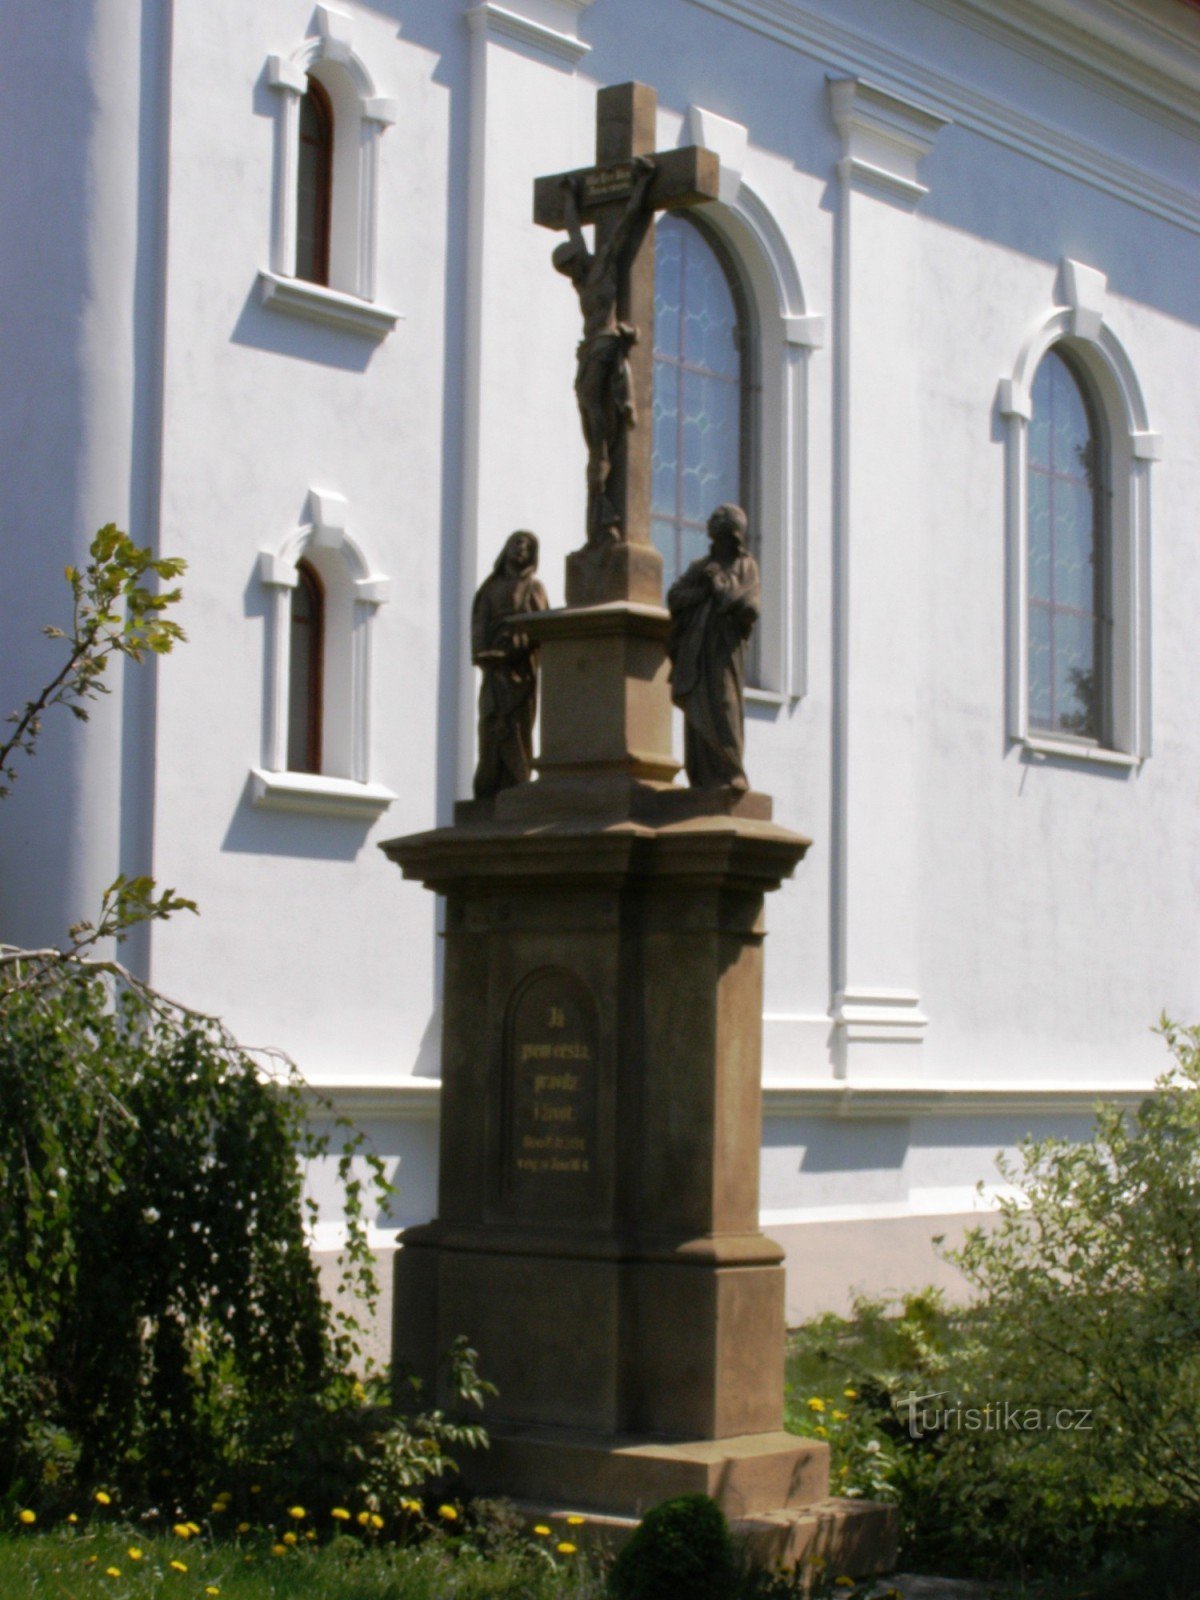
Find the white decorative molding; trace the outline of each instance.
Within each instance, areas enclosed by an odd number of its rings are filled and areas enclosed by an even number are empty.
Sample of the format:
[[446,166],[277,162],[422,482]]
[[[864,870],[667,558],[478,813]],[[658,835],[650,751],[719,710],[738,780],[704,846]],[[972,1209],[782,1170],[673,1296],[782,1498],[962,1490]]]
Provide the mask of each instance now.
[[809,349],[816,349],[824,346],[826,319],[822,314],[786,316],[783,320],[783,337],[788,344]]
[[260,301],[266,307],[379,341],[386,337],[403,318],[401,313],[388,307],[294,277],[280,275],[272,271],[260,270],[258,280]]
[[1194,137],[1198,125],[1197,98],[1200,94],[1200,38],[1181,5],[1176,12],[1179,28],[1170,28],[1150,14],[1143,0],[1009,0],[1001,10],[992,0],[921,0],[926,6],[1045,64],[1157,120]]
[[755,501],[759,525],[778,532],[776,541],[762,547],[763,603],[759,642],[760,683],[747,693],[766,704],[803,697],[807,686],[808,355],[823,343],[824,317],[809,310],[792,250],[777,219],[744,175],[730,204],[715,200],[703,208],[703,222],[719,235],[739,267],[750,304],[757,349],[755,365],[760,376],[755,435],[757,439]]
[[694,104],[689,107],[685,121],[684,143],[697,145],[716,154],[720,161],[719,200],[731,205],[736,200],[746,163],[748,132],[746,126]]
[[[255,804],[289,809],[322,809],[318,802],[323,796],[326,814],[354,814],[355,797],[392,795],[369,781],[372,617],[389,596],[390,579],[372,572],[360,548],[348,530],[350,512],[344,496],[315,488],[309,490],[309,521],[289,535],[278,549],[258,552],[258,576],[273,598],[268,619],[268,664],[261,771],[281,777],[281,782],[264,791],[255,777]],[[324,683],[325,733],[321,782],[314,790],[308,774],[287,772],[291,591],[297,583],[296,567],[303,557],[318,569],[325,589]],[[328,787],[336,779],[343,787]]]
[[[764,1118],[792,1118],[802,1116],[877,1119],[882,1116],[907,1117],[977,1115],[1011,1116],[1076,1114],[1089,1115],[1101,1103],[1134,1109],[1157,1091],[1154,1079],[1080,1082],[1075,1080],[1041,1078],[1035,1080],[1006,1079],[1002,1081],[928,1080],[854,1084],[826,1081],[764,1081],[762,1088]],[[436,1117],[440,1103],[441,1079],[411,1078],[388,1084],[326,1080],[309,1085],[317,1092],[352,1111],[355,1116],[396,1114],[415,1118]]]
[[[691,0],[692,4],[744,25],[771,39],[821,60],[839,74],[866,75],[903,96],[925,96],[961,126],[1191,231],[1200,234],[1200,204],[1194,191],[1168,183],[1051,125],[1018,111],[1008,100],[997,99],[954,78],[921,65],[852,29],[805,10],[794,0]],[[1195,138],[1200,125],[1200,71],[1190,91],[1180,88],[1173,105],[1128,87],[1135,80],[1124,61],[1126,74],[1095,74],[1073,59],[1031,45],[1037,59],[1051,62],[1056,69]],[[1015,38],[996,17],[994,0],[919,0],[934,9],[965,21],[964,5],[991,14],[973,18],[971,24],[1012,44]]]
[[[1009,739],[1032,753],[1115,767],[1135,767],[1151,753],[1149,560],[1150,526],[1149,467],[1163,456],[1163,437],[1151,428],[1133,361],[1109,324],[1105,274],[1069,258],[1060,264],[1060,287],[1067,304],[1050,307],[1025,333],[1012,373],[999,381],[996,408],[1006,424],[1007,720]],[[1110,673],[1111,723],[1105,747],[1031,731],[1028,718],[1027,495],[1028,428],[1032,415],[1031,392],[1038,365],[1052,346],[1066,342],[1076,362],[1084,368],[1105,417],[1111,477],[1109,488],[1112,628]]]
[[379,784],[313,774],[251,768],[252,802],[258,808],[329,816],[372,822],[385,811],[396,797],[394,792]]
[[[353,18],[332,6],[316,5],[317,30],[287,56],[270,55],[265,79],[278,93],[271,235],[270,271],[259,274],[262,302],[276,309],[381,338],[391,331],[400,314],[379,307],[379,318],[350,316],[351,303],[373,303],[375,295],[378,220],[379,139],[398,114],[395,100],[379,94],[370,71],[353,49]],[[296,279],[296,218],[300,105],[310,75],[320,82],[332,103],[335,132],[328,289]]]
[[1021,741],[1024,750],[1034,759],[1055,758],[1116,767],[1134,768],[1140,765],[1142,757],[1118,750],[1065,737],[1060,739],[1050,736],[1028,732]]
[[902,1081],[851,1083],[766,1081],[762,1086],[764,1117],[826,1116],[876,1118],[883,1116],[1036,1115],[1087,1114],[1102,1102],[1133,1109],[1156,1091],[1154,1080],[1127,1080],[1104,1083],[1042,1078],[1036,1081]]
[[508,38],[522,45],[531,46],[574,65],[590,52],[591,46],[578,37],[580,15],[593,0],[510,0],[506,6],[491,0],[481,0],[466,11],[468,26],[475,32],[483,31],[500,39]]
[[928,1017],[920,1010],[920,997],[916,992],[899,989],[874,989],[858,988],[839,991],[835,994],[830,1014],[831,1020],[849,1042],[919,1043],[928,1024]]
[[832,117],[843,143],[844,154],[838,170],[847,181],[913,206],[929,191],[918,176],[921,161],[928,155],[940,130],[948,124],[948,118],[860,78],[829,79],[828,94]]
[[349,15],[326,4],[317,4],[316,15],[318,31],[324,43],[325,54],[330,59],[345,63],[350,61],[353,55],[352,46],[353,21]]
[[1074,336],[1086,340],[1098,340],[1104,320],[1107,295],[1107,276],[1101,271],[1069,258],[1064,258],[1060,269],[1064,302],[1073,312],[1071,331]]

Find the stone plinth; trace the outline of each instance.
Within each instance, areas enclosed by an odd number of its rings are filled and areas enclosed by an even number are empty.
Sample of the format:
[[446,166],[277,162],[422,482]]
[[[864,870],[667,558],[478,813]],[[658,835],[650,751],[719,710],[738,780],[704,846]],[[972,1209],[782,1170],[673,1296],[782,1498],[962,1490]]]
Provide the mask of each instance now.
[[[689,797],[680,793],[682,820],[651,825],[628,820],[604,827],[482,823],[395,841],[384,848],[411,875],[448,896],[439,1219],[405,1234],[397,1270],[396,1356],[430,1375],[453,1336],[467,1334],[500,1393],[488,1413],[500,1442],[476,1470],[530,1499],[560,1491],[568,1444],[579,1468],[577,1501],[632,1514],[662,1498],[661,1484],[690,1481],[680,1461],[637,1456],[638,1441],[683,1444],[730,1440],[724,1461],[754,1462],[712,1474],[732,1512],[770,1508],[776,1493],[747,1493],[746,1481],[789,1482],[801,1458],[825,1470],[823,1453],[781,1434],[784,1343],[782,1254],[757,1229],[763,895],[793,869],[807,842],[771,823],[729,815],[687,815]],[[621,1461],[602,1472],[595,1467],[598,1451]]]

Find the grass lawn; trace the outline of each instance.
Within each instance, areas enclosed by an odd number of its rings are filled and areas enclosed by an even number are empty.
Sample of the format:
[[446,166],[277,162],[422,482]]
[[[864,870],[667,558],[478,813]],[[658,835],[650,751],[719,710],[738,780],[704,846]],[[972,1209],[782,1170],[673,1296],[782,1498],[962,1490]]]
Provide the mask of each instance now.
[[85,1529],[63,1528],[45,1533],[30,1530],[0,1537],[0,1600],[29,1600],[38,1595],[64,1600],[133,1600],[154,1596],[182,1600],[349,1600],[594,1600],[603,1593],[602,1581],[583,1555],[561,1555],[531,1542],[484,1557],[464,1541],[435,1536],[418,1547],[372,1547],[351,1536],[335,1537],[330,1544],[276,1548],[271,1535],[229,1539],[148,1537],[142,1532],[110,1525]]

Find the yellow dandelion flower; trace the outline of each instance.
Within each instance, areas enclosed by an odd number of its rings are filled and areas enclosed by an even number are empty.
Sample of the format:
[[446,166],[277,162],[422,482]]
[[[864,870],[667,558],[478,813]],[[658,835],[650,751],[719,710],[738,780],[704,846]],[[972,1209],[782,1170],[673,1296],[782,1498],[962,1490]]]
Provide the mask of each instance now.
[[287,1546],[281,1543],[275,1543],[272,1547],[272,1553],[277,1556],[284,1556],[287,1552]]
[[249,1489],[249,1494],[256,1495],[261,1493],[261,1485],[257,1484],[252,1484]]
[[457,1510],[454,1506],[447,1504],[441,1504],[438,1509],[439,1516],[448,1521],[454,1521],[458,1519],[459,1514]]
[[185,1525],[191,1535],[198,1536],[201,1532],[199,1525],[192,1521],[188,1521]]
[[824,1439],[828,1439],[828,1430],[822,1425],[818,1425],[814,1430],[814,1435],[819,1438]]
[[852,1388],[848,1387],[843,1389],[843,1394],[846,1399],[855,1400],[858,1398],[858,1391]]
[[817,1413],[823,1413],[826,1408],[825,1401],[819,1397],[813,1396],[807,1401],[807,1405],[810,1410]]
[[102,1490],[96,1492],[94,1498],[97,1503],[102,1506],[107,1506],[111,1504],[111,1495]]
[[288,1546],[294,1546],[297,1542],[297,1535],[290,1530],[282,1535],[282,1542]]
[[832,1412],[832,1417],[834,1421],[842,1422],[848,1419],[848,1413],[835,1408]]
[[171,1528],[174,1534],[182,1539],[186,1540],[192,1537],[190,1524],[178,1523]]
[[367,1527],[370,1521],[370,1513],[364,1510],[357,1514],[356,1520],[360,1526]]
[[332,1518],[337,1521],[343,1522],[351,1520],[351,1512],[345,1508],[339,1507],[333,1507],[331,1513]]
[[561,1554],[566,1555],[574,1554],[577,1548],[575,1544],[569,1541],[560,1541],[556,1546],[556,1551]]
[[302,1520],[306,1517],[306,1512],[304,1508],[300,1506],[293,1506],[288,1509],[288,1515],[295,1520]]
[[315,1542],[317,1538],[317,1535],[315,1531],[310,1529],[305,1534],[306,1541]]
[[247,1522],[244,1521],[237,1524],[236,1531],[239,1535],[243,1535],[249,1532],[251,1525]]
[[130,1560],[135,1562],[140,1561],[143,1557],[143,1551],[138,1547],[129,1547],[127,1551],[127,1555]]
[[83,1564],[85,1567],[91,1567],[97,1564],[99,1559],[96,1555],[93,1554],[86,1559]]
[[551,1531],[550,1527],[544,1524],[539,1524],[534,1526],[533,1533],[540,1537],[546,1537],[550,1535]]
[[114,1566],[110,1566],[105,1569],[106,1576],[117,1578],[121,1576],[120,1569]]
[[370,1513],[369,1520],[370,1525],[373,1530],[379,1530],[383,1528],[384,1524],[384,1519],[378,1513]]
[[212,1513],[217,1514],[223,1513],[228,1510],[228,1503],[224,1501],[218,1500],[213,1502],[210,1509]]
[[220,1590],[218,1586],[214,1585],[209,1585],[205,1587],[204,1594],[211,1596],[219,1596]]
[[575,1527],[585,1525],[586,1519],[583,1515],[573,1514],[566,1518],[568,1525]]
[[78,1517],[76,1513],[73,1512],[67,1515],[66,1521],[71,1525],[76,1525],[78,1521]]
[[185,1574],[188,1570],[187,1564],[177,1559],[173,1559],[169,1564],[172,1570]]
[[36,1513],[29,1509],[22,1509],[18,1514],[18,1519],[20,1523],[29,1526],[35,1524],[37,1520]]

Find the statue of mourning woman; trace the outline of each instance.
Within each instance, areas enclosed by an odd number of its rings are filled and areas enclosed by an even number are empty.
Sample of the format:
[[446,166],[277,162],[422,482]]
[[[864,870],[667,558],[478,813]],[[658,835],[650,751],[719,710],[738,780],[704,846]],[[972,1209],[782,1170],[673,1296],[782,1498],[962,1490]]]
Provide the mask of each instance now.
[[548,609],[548,597],[536,574],[539,550],[537,536],[521,529],[509,536],[489,576],[476,593],[472,609],[472,662],[482,670],[478,728],[479,757],[473,785],[475,799],[490,799],[503,789],[528,781],[532,773],[534,720],[536,715],[538,651],[521,626],[523,616]]
[[685,725],[685,770],[690,784],[697,788],[728,787],[745,792],[749,786],[744,770],[744,682],[749,640],[760,611],[760,581],[757,565],[746,544],[748,524],[745,512],[739,506],[724,504],[715,509],[708,522],[710,553],[692,563],[670,588],[666,600],[672,619],[668,644],[673,702],[683,710]]

